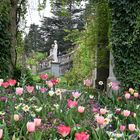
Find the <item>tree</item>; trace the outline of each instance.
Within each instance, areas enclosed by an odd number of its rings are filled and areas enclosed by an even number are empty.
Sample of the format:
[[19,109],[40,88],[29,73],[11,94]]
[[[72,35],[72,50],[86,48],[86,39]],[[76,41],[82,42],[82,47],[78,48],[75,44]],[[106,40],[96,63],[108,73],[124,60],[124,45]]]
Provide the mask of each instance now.
[[81,7],[77,7],[73,1],[69,1],[64,7],[63,4],[63,3],[56,0],[52,2],[52,13],[55,15],[52,17],[44,17],[43,21],[42,19],[42,24],[40,28],[40,32],[42,40],[41,42],[45,41],[44,45],[42,43],[43,49],[45,48],[45,51],[49,51],[50,48],[53,43],[54,40],[57,40],[58,42],[59,48],[59,52],[66,53],[66,52],[68,49],[73,47],[72,41],[64,39],[66,38],[66,37],[69,33],[70,32],[74,30],[82,30],[84,25],[83,20],[80,13],[83,9]]

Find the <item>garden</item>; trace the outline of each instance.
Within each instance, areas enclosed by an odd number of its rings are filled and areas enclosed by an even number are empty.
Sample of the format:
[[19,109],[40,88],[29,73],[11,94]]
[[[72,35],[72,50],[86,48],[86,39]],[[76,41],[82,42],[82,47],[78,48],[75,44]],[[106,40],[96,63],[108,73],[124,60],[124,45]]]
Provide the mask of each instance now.
[[[139,102],[140,96],[138,92],[134,89],[130,87],[127,91],[121,92],[120,91],[119,83],[115,82],[109,83],[109,87],[110,87],[108,92],[94,91],[91,86],[93,82],[89,79],[84,80],[82,86],[78,89],[74,89],[70,92],[64,92],[57,86],[61,81],[61,79],[55,78],[51,79],[47,74],[40,74],[39,77],[41,82],[40,85],[27,85],[23,82],[24,83],[17,83],[17,81],[13,79],[5,80],[0,78],[0,90],[1,94],[0,101],[0,139],[9,140],[9,139],[14,140],[28,140],[44,140],[48,139],[53,140],[107,140],[119,140],[126,139],[135,140],[140,138],[140,113],[139,111],[140,107]],[[98,86],[102,86],[104,83],[100,81]]]
[[47,0],[0,0],[0,140],[140,140],[140,13],[140,0]]

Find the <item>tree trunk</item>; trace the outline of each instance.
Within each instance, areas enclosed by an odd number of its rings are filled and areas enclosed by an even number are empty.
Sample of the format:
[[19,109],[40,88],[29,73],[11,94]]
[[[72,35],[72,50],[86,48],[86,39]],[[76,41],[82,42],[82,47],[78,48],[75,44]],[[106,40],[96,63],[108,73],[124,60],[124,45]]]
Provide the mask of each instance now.
[[9,29],[11,34],[11,41],[10,56],[11,54],[10,59],[11,62],[10,63],[9,76],[12,77],[14,73],[14,69],[16,66],[16,61],[17,57],[16,50],[17,42],[16,38],[17,28],[16,20],[17,22],[17,5],[18,1],[16,0],[10,0],[11,4],[10,13],[9,12],[10,16],[10,25]]

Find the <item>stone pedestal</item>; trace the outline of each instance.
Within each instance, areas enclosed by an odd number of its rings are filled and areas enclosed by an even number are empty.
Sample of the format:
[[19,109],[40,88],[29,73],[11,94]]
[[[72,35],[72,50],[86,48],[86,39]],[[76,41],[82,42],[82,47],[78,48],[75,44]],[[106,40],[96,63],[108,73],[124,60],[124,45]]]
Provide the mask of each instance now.
[[59,77],[60,75],[60,63],[58,62],[51,62],[51,74],[55,76],[55,77]]

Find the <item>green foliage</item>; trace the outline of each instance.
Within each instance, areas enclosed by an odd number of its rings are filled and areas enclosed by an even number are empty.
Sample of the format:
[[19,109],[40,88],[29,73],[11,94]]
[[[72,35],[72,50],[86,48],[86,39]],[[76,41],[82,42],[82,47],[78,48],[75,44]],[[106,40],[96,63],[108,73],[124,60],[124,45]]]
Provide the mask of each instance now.
[[28,62],[27,63],[32,66],[33,65],[39,64],[37,63],[42,60],[47,56],[43,53],[39,52],[33,52],[29,58],[28,57]]
[[8,15],[9,9],[7,5],[8,5],[8,2],[7,1],[4,1],[0,2],[0,77],[5,77],[7,76],[9,71],[9,67],[10,55],[9,50],[10,52],[10,34],[8,30],[9,26],[9,17]]
[[92,20],[87,26],[85,30],[80,33],[78,38],[76,40],[76,44],[79,46],[76,51],[74,58],[73,67],[70,71],[71,72],[66,73],[65,78],[66,76],[67,82],[68,80],[70,84],[75,84],[83,81],[84,78],[87,78],[91,76],[92,74],[92,69],[96,66],[94,65],[95,57],[95,50],[97,42],[97,38],[96,25],[94,20]]
[[140,1],[138,0],[133,1],[127,0],[110,0],[110,5],[112,9],[112,22],[111,32],[110,43],[112,47],[113,54],[115,63],[115,68],[114,70],[118,80],[121,82],[121,86],[126,88],[131,87],[136,87],[138,88],[140,81],[140,38],[139,34],[140,30],[140,18],[139,14],[140,10]]

